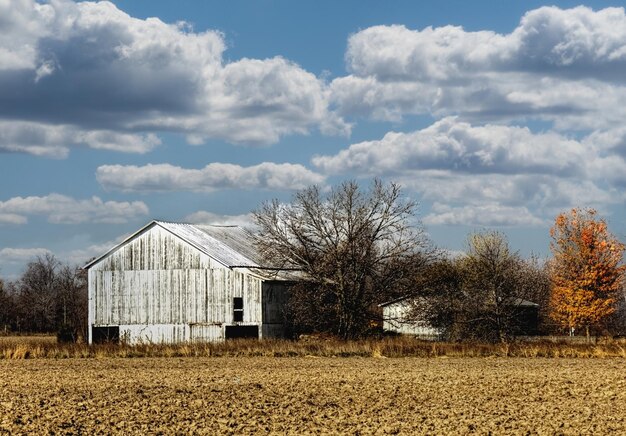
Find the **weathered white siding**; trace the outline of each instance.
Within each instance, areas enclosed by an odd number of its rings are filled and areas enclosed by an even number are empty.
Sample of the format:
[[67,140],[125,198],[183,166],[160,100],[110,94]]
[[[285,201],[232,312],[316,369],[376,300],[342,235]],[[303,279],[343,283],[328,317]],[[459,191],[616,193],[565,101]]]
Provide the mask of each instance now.
[[224,267],[196,248],[186,243],[174,234],[158,225],[154,225],[121,246],[90,267],[90,270],[119,271],[125,271],[185,269],[199,269]]
[[224,326],[219,324],[190,324],[190,340],[194,342],[199,342],[214,341],[221,340],[224,336]]
[[160,343],[168,343],[185,342],[190,340],[190,326],[186,324],[155,324],[149,325],[135,324],[119,325],[120,340],[126,343],[132,344],[145,343],[143,344]]
[[[277,284],[263,286],[263,280],[245,268],[227,268],[213,259],[158,225],[154,225],[119,247],[89,267],[89,326],[119,326],[120,338],[132,343],[143,342],[171,342],[224,339],[225,325],[261,325],[266,320],[271,326],[259,329],[259,335],[265,337],[282,335],[282,312],[273,306],[283,303],[284,286]],[[235,297],[243,297],[243,321],[235,324],[233,301]],[[264,293],[269,299],[262,305]]]
[[433,327],[424,321],[415,320],[409,321],[409,315],[411,307],[407,300],[403,300],[383,306],[383,326],[384,330],[391,331],[398,333],[417,336],[421,338],[430,339],[438,339],[442,331]]
[[148,325],[136,324],[131,324],[127,325],[120,325],[120,340],[132,344],[170,343],[193,342],[220,341],[224,338],[224,324],[152,324]]
[[156,324],[233,322],[233,297],[240,297],[244,298],[244,322],[261,322],[261,280],[238,271],[222,268],[201,270],[111,271],[94,271],[90,273],[95,311],[93,323],[100,325],[143,324]]

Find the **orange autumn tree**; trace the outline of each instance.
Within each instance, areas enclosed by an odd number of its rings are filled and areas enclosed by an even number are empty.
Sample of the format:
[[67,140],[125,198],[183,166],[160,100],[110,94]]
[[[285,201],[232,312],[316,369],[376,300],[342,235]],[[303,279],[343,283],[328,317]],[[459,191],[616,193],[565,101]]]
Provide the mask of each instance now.
[[614,312],[618,293],[622,285],[621,281],[626,267],[621,265],[624,246],[608,231],[606,223],[603,219],[598,219],[596,210],[590,209],[573,209],[568,213],[562,213],[556,217],[555,223],[550,232],[552,238],[551,249],[554,256],[551,271],[552,288],[550,314],[551,318],[562,326],[569,328],[571,335],[575,329],[584,327],[588,337],[590,327],[594,326]]

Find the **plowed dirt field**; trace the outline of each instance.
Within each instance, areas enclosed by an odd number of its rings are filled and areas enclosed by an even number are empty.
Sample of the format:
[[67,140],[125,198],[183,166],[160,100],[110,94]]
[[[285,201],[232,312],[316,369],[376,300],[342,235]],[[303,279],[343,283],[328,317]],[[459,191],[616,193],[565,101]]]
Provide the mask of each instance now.
[[626,434],[626,359],[540,359],[486,358],[445,359],[307,358],[150,358],[132,359],[104,358],[100,359],[76,359],[0,360],[0,433],[15,434],[250,434],[281,433],[388,434]]

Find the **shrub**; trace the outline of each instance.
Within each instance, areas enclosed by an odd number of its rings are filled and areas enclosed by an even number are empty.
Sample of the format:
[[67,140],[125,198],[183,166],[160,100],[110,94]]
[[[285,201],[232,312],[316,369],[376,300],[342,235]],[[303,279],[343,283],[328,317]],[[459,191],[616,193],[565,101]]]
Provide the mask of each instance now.
[[57,332],[57,342],[62,343],[72,343],[76,342],[76,337],[77,337],[75,329],[69,325],[62,325]]

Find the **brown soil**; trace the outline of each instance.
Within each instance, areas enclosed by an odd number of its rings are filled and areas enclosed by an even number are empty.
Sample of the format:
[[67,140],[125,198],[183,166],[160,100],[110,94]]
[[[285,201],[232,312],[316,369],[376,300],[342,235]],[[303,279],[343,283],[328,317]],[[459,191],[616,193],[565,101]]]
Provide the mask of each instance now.
[[626,434],[626,360],[620,359],[408,358],[399,359],[347,358],[154,358],[129,359],[0,360],[0,433],[73,434],[194,434],[305,433],[378,434],[604,434]]

